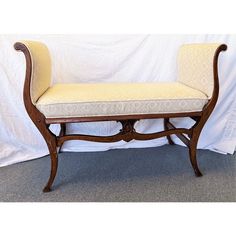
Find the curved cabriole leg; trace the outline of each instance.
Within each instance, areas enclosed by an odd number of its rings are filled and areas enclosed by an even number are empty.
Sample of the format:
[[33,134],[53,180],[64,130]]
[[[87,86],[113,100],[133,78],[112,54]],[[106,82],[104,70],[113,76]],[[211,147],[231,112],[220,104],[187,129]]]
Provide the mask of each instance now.
[[202,175],[202,174],[199,169],[196,156],[197,142],[198,141],[194,139],[190,141],[189,152],[190,157],[190,161],[194,170],[195,174],[197,177],[201,177]]
[[[167,131],[168,129],[167,123],[169,122],[169,118],[164,118],[164,130]],[[174,145],[175,144],[172,139],[170,135],[165,136],[167,137],[168,142],[170,145]]]
[[51,169],[50,176],[46,185],[43,190],[43,192],[49,192],[51,191],[51,187],[55,178],[57,172],[58,164],[58,156],[56,143],[55,141],[52,143],[48,144],[49,152],[50,150],[51,165]]
[[44,117],[42,117],[37,120],[34,120],[34,122],[41,133],[48,147],[49,152],[51,160],[51,167],[50,176],[46,186],[44,187],[43,192],[47,192],[51,191],[51,187],[55,178],[57,172],[58,162],[57,142],[57,139],[55,135],[50,131],[49,127],[50,126],[45,123]]
[[195,125],[191,128],[192,130],[192,134],[190,138],[189,147],[189,149],[190,161],[194,170],[195,174],[197,177],[201,177],[202,175],[201,171],[199,169],[197,161],[196,153],[197,149],[197,145],[200,134],[209,116],[209,113],[205,112],[202,117],[198,120],[196,121]]

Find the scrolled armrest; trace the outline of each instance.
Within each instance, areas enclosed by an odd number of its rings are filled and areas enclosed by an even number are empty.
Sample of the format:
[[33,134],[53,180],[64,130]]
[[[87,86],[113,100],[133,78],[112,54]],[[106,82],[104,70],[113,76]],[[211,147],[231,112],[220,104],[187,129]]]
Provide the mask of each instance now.
[[40,96],[50,87],[51,81],[51,60],[49,51],[46,45],[40,42],[34,41],[21,41],[14,44],[15,49],[23,52],[25,56],[26,60],[26,73],[24,91],[24,99],[27,99],[27,95],[31,100],[34,105]]
[[178,57],[177,62],[178,60],[178,81],[187,85],[188,86],[201,91],[207,95],[210,100],[214,94],[218,96],[219,89],[218,70],[218,56],[221,51],[225,51],[228,47],[224,44],[210,43],[203,43],[201,44],[187,44],[182,46],[179,50]]

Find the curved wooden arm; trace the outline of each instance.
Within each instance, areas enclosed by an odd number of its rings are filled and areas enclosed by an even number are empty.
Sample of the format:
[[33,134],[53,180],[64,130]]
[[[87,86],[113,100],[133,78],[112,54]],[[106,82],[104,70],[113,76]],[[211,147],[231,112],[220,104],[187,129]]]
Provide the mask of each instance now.
[[32,61],[30,53],[26,45],[22,43],[18,42],[17,41],[14,45],[14,48],[18,51],[19,51],[23,52],[26,60],[26,70],[24,86],[23,93],[23,98],[25,107],[27,111],[31,118],[32,112],[32,108],[33,110],[35,109],[37,110],[33,103],[32,104],[30,86],[31,86],[32,68]]
[[211,97],[208,103],[207,103],[203,109],[204,112],[207,117],[209,117],[213,110],[217,102],[219,95],[219,84],[218,67],[218,60],[219,56],[222,51],[226,51],[227,49],[227,45],[223,44],[221,44],[216,50],[214,55],[213,62],[213,75],[214,83],[213,92]]
[[209,102],[206,107],[213,106],[212,109],[213,110],[217,102],[219,94],[219,84],[218,67],[218,61],[219,55],[222,51],[226,51],[227,49],[227,45],[223,44],[221,44],[216,50],[214,55],[213,64],[213,70],[214,82],[213,93],[211,98]]

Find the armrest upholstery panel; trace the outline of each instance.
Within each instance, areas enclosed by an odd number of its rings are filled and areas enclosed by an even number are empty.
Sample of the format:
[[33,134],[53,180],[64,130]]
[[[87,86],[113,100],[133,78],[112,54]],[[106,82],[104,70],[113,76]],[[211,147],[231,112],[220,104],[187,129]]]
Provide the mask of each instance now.
[[178,81],[188,86],[199,90],[204,93],[211,99],[212,95],[214,86],[213,64],[215,53],[220,44],[209,43],[201,44],[186,44],[182,46],[179,50],[178,57],[177,62],[178,60]]
[[21,41],[28,49],[30,53],[31,57],[32,65],[32,72],[30,88],[30,92],[32,103],[35,104],[40,96],[50,87],[51,81],[51,60],[49,51],[46,45],[42,43],[34,41]]

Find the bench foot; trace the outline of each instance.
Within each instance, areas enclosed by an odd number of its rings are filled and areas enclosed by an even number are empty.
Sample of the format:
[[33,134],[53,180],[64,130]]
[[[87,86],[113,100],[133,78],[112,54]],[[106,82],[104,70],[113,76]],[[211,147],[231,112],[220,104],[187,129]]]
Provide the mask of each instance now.
[[50,192],[51,190],[52,189],[46,186],[43,190],[44,193]]
[[203,175],[200,171],[199,169],[194,169],[195,175],[197,177],[202,177]]

